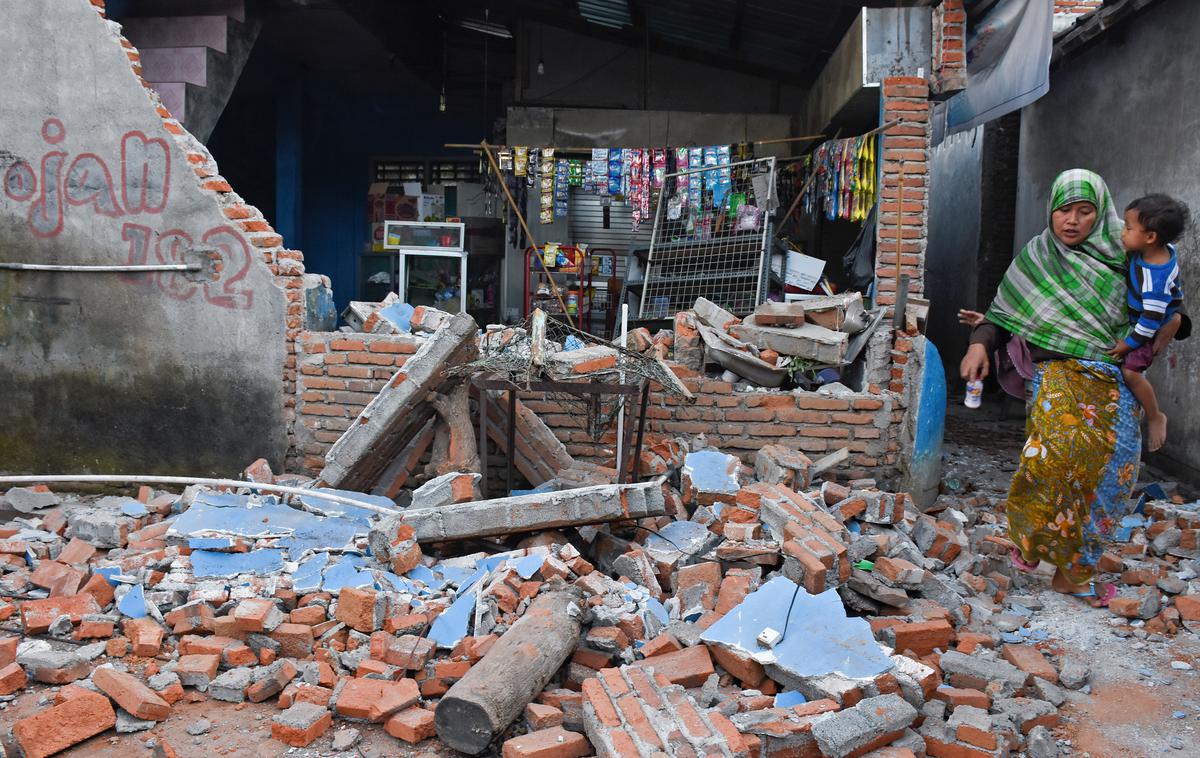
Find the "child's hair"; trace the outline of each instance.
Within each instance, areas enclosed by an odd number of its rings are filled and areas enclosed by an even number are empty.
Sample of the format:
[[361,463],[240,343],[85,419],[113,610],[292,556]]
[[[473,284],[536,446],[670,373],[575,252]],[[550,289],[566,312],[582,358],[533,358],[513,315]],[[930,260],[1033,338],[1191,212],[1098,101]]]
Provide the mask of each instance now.
[[1141,197],[1131,202],[1125,209],[1137,211],[1140,224],[1148,231],[1157,233],[1159,243],[1166,244],[1175,242],[1182,234],[1189,222],[1190,212],[1185,204],[1165,194],[1157,193]]

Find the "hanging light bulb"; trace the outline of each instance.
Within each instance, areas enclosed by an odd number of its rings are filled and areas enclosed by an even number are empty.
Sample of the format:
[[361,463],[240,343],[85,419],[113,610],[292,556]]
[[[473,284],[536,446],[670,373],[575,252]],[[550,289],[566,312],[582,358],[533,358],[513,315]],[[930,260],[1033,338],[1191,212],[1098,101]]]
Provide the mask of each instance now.
[[442,48],[443,56],[442,79],[441,90],[439,100],[439,112],[446,112],[446,92],[447,66],[447,43],[445,30],[443,31]]
[[545,71],[545,67],[543,59],[539,58],[538,63],[537,61],[536,71],[538,75],[544,75]]

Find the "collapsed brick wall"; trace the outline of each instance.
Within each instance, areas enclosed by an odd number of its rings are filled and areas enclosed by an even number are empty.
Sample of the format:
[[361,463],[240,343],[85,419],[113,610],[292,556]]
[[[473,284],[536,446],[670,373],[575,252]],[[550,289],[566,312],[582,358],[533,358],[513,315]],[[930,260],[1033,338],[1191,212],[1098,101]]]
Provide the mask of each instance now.
[[[786,392],[767,390],[735,392],[731,383],[712,379],[684,380],[696,399],[694,404],[652,392],[647,410],[646,432],[658,436],[705,436],[709,443],[752,464],[755,452],[768,444],[778,444],[804,452],[814,459],[846,446],[852,454],[842,473],[854,476],[882,475],[897,465],[899,452],[898,431],[903,412],[893,394],[856,394],[845,397],[834,397],[808,392]],[[527,398],[524,402],[554,431],[574,457],[599,462],[611,460],[616,439],[615,431],[609,431],[599,443],[592,442],[579,419],[568,415],[559,403]]]
[[295,402],[296,407],[295,442],[288,470],[303,470],[314,475],[323,468],[325,453],[394,374],[418,348],[418,340],[410,335],[347,334],[338,332],[305,332],[297,339]]
[[[216,200],[226,218],[234,223],[274,276],[276,285],[284,290],[287,301],[285,325],[286,359],[280,375],[284,385],[285,405],[283,415],[287,428],[288,448],[291,452],[298,447],[295,435],[296,355],[297,338],[302,330],[305,313],[303,290],[304,265],[302,252],[285,248],[283,239],[257,208],[246,203],[219,172],[216,161],[206,147],[198,140],[170,113],[153,87],[142,75],[141,54],[128,38],[118,32],[117,37],[126,54],[133,72],[146,91],[162,120],[164,129],[184,152],[201,188]],[[101,17],[106,19],[105,0],[89,0]],[[220,275],[224,263],[218,261],[216,274]]]
[[[859,393],[843,397],[832,397],[815,393],[771,391],[735,392],[730,382],[688,377],[684,382],[697,397],[694,405],[652,391],[647,412],[646,433],[661,436],[692,436],[704,434],[710,443],[752,464],[755,451],[766,445],[778,443],[816,457],[847,447],[852,454],[842,472],[849,477],[892,474],[899,463],[900,444],[899,435],[904,408],[900,398],[891,392]],[[413,336],[304,332],[298,342],[296,453],[292,460],[293,468],[316,475],[324,465],[323,455],[419,345]],[[574,457],[590,462],[612,463],[616,431],[609,431],[598,443],[591,440],[574,408],[530,394],[522,396],[522,402],[553,430]]]

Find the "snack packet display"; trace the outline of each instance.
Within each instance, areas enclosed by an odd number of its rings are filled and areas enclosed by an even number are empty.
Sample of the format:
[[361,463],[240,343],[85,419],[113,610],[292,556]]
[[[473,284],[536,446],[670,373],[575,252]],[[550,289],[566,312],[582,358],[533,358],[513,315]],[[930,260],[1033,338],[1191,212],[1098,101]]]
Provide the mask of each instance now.
[[526,176],[528,171],[528,148],[523,146],[514,146],[513,151],[513,169],[516,176]]
[[608,152],[608,173],[607,194],[612,195],[622,195],[622,151],[619,149],[610,149]]

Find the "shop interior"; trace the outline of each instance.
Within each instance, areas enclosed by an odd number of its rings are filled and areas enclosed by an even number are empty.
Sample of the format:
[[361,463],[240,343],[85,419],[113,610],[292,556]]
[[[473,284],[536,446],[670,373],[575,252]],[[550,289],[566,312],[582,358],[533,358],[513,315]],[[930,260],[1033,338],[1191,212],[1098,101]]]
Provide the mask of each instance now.
[[[823,71],[860,22],[864,7],[896,7],[895,2],[797,2],[782,10],[741,2],[643,4],[621,0],[571,3],[525,2],[497,8],[467,0],[438,4],[275,0],[258,5],[262,31],[208,144],[230,182],[271,219],[290,245],[304,252],[307,269],[329,275],[338,313],[356,301],[379,302],[392,293],[409,304],[468,311],[480,324],[517,322],[538,306],[602,337],[615,334],[621,305],[628,305],[630,326],[668,327],[671,315],[702,294],[744,316],[760,300],[859,290],[869,298],[874,194],[878,167],[879,87],[861,86],[830,108],[813,106]],[[119,21],[122,3],[113,2],[110,11]]]

